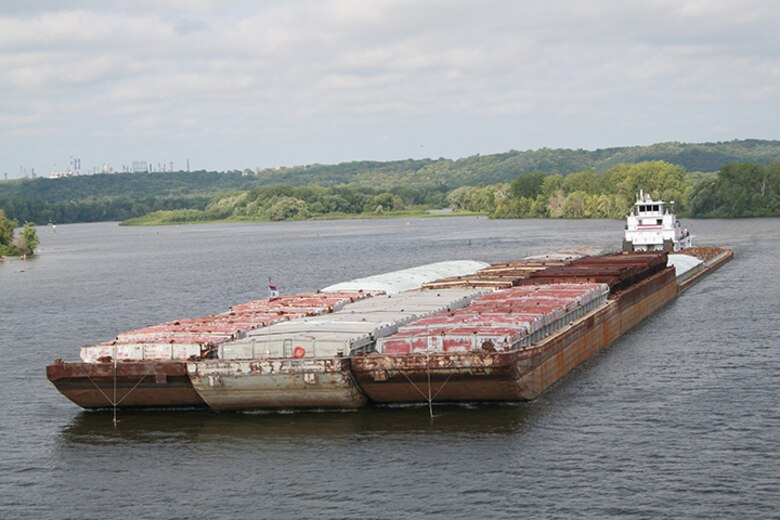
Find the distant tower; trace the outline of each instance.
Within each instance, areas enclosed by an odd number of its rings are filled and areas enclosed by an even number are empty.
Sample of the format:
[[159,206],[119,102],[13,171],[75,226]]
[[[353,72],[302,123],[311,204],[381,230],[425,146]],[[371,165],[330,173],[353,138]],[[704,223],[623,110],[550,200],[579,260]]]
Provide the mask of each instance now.
[[169,166],[169,171],[172,172],[173,172],[174,168],[174,162],[172,161],[170,161]]
[[150,170],[149,164],[145,161],[136,161],[138,160],[132,162],[132,173],[148,173]]
[[190,161],[188,157],[186,163],[186,168],[187,172],[190,172]]

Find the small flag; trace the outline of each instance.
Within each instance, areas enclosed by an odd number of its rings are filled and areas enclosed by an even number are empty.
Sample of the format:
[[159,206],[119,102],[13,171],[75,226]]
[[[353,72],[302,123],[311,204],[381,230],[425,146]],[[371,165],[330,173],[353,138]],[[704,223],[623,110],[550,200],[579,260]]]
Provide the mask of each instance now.
[[279,291],[276,285],[269,284],[269,291],[270,295],[269,300],[271,301],[275,300],[279,298]]

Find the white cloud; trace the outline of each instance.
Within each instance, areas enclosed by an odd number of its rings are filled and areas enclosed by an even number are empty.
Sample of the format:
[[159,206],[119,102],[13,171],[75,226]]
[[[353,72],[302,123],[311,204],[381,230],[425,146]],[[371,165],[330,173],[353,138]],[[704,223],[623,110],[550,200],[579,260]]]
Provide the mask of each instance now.
[[[481,2],[333,0],[265,3],[201,1],[78,3],[68,11],[58,2],[34,2],[0,11],[0,138],[15,141],[0,154],[0,170],[12,172],[39,159],[47,165],[68,146],[81,149],[67,153],[105,157],[104,148],[124,155],[116,161],[150,153],[195,154],[213,168],[334,161],[364,158],[363,146],[384,159],[422,153],[404,133],[404,125],[430,133],[426,141],[442,143],[426,154],[455,156],[536,146],[610,146],[616,132],[634,144],[682,138],[674,130],[700,120],[700,131],[684,138],[698,140],[723,137],[713,128],[727,126],[737,133],[756,131],[766,137],[776,137],[777,124],[768,111],[748,115],[760,103],[778,106],[780,65],[775,27],[780,18],[780,4],[750,0],[553,1],[538,3],[497,0]],[[355,134],[351,148],[328,147],[334,131]],[[47,140],[43,150],[35,135],[71,134],[60,142]],[[513,141],[513,135],[534,136],[539,127],[548,129],[533,143]],[[434,133],[468,136],[460,139],[442,139]],[[308,150],[332,150],[324,156],[310,156]],[[74,125],[83,139],[73,138]],[[477,136],[468,127],[484,129]]]

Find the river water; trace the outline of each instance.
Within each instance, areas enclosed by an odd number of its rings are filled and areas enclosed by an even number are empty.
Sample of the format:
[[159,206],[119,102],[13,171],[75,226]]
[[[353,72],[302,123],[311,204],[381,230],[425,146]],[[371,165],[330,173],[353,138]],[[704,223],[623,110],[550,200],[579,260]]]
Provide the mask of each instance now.
[[778,219],[686,221],[700,242],[735,248],[735,259],[637,327],[530,404],[438,406],[432,421],[425,407],[376,408],[358,412],[223,414],[204,412],[121,412],[115,428],[110,414],[84,412],[61,396],[46,379],[44,366],[55,358],[76,359],[80,344],[108,339],[117,333],[148,324],[223,311],[230,305],[265,296],[268,276],[285,292],[307,291],[352,278],[448,259],[508,260],[572,245],[619,246],[623,225],[617,221],[492,221],[484,218],[448,217],[431,219],[228,224],[169,227],[123,228],[111,222],[40,227],[41,251],[37,259],[0,264],[0,518],[211,518],[517,518],[521,517],[776,518],[780,509],[780,330],[777,319],[780,302]]

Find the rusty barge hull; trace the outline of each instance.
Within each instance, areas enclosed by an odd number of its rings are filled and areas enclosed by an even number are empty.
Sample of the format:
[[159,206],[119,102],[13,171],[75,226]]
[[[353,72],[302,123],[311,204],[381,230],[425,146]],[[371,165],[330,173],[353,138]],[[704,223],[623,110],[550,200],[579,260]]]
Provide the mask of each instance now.
[[372,354],[352,357],[351,368],[358,383],[369,398],[378,403],[446,402],[531,400],[537,397],[547,388],[610,344],[616,339],[676,297],[678,290],[674,268],[666,268],[642,281],[622,290],[602,307],[586,315],[539,343],[520,350],[504,352],[491,352],[390,354]]
[[[734,253],[732,249],[724,249],[713,247],[697,247],[692,249],[696,251],[696,255],[704,260],[703,267],[700,271],[687,278],[683,281],[679,283],[679,291],[681,292],[691,287],[697,283],[702,279],[733,259]],[[685,253],[684,249],[682,252]]]
[[366,406],[368,401],[365,395],[357,386],[349,370],[349,361],[345,358],[317,359],[219,360],[188,363],[188,369],[193,387],[200,397],[212,410],[219,411],[298,409],[358,409]]
[[48,378],[60,392],[77,405],[87,409],[106,409],[115,406],[123,408],[197,408],[206,406],[193,387],[187,372],[187,366],[185,362],[161,361],[145,361],[127,362],[117,363],[61,362],[48,365],[46,369]]

